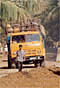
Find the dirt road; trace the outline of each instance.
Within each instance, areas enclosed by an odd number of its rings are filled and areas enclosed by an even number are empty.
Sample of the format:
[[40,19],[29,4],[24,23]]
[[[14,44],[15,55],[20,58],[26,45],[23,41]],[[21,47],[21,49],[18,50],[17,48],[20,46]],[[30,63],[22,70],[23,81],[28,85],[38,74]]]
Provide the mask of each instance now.
[[60,69],[57,69],[53,67],[53,68],[48,69],[46,68],[39,68],[35,69],[34,67],[34,69],[29,71],[30,72],[26,71],[18,72],[12,74],[12,73],[7,76],[0,78],[0,88],[60,88],[60,76],[59,71]]
[[[7,56],[1,56],[0,59],[0,77],[2,77],[8,75],[9,73],[13,73],[18,72],[18,69],[8,69]],[[47,67],[54,65],[56,62],[55,63],[56,59],[56,52],[57,54],[56,49],[48,49],[47,48],[46,53],[47,58],[45,62],[46,63],[46,67]],[[31,65],[23,65],[23,71],[29,71],[33,69],[34,69],[34,64],[29,64]]]
[[40,67],[36,68],[35,69],[33,64],[31,65],[29,65],[23,66],[23,71],[22,72],[18,72],[18,69],[8,69],[7,66],[7,58],[5,57],[0,57],[0,88],[60,88],[60,68],[55,68],[54,64],[56,63],[56,53],[57,53],[54,48],[52,53],[52,48],[51,50],[47,50],[47,58],[45,62],[46,63],[46,67],[44,68]]
[[[8,64],[7,55],[6,57],[2,56],[1,58],[0,56],[0,77],[7,76],[8,76],[9,73],[13,73],[18,72],[18,69],[12,68],[13,69],[8,69]],[[34,65],[32,64],[28,64],[30,65],[23,65],[23,71],[31,71],[29,70],[34,69]]]

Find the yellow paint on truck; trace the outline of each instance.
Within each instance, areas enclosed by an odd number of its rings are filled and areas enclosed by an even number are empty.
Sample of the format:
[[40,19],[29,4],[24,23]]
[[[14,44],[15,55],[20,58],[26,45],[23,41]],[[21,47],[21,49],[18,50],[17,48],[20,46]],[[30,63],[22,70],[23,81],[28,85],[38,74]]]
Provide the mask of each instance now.
[[[11,59],[15,58],[16,57],[16,53],[18,49],[19,51],[19,45],[20,45],[24,46],[21,48],[25,51],[25,55],[26,57],[35,56],[45,56],[45,48],[43,47],[43,43],[42,38],[40,34],[40,32],[34,31],[30,31],[26,32],[22,32],[16,33],[11,33],[10,38],[10,53]],[[26,42],[28,41],[21,42],[13,41],[13,39],[11,39],[15,36],[19,36],[22,35],[26,36],[27,35],[33,35],[36,34],[40,37],[40,40],[38,42],[37,40],[35,41],[32,40],[31,42]]]

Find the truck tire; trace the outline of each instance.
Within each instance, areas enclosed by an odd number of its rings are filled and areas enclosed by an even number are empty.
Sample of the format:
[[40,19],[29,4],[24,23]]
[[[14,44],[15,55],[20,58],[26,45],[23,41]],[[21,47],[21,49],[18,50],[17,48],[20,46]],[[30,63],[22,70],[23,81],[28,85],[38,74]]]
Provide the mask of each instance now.
[[18,69],[18,63],[16,63],[16,69]]
[[40,65],[41,67],[45,67],[45,61],[43,56],[41,62],[40,60]]
[[38,65],[37,61],[34,61],[34,65],[37,69]]
[[10,70],[11,66],[10,56],[8,54],[8,67]]

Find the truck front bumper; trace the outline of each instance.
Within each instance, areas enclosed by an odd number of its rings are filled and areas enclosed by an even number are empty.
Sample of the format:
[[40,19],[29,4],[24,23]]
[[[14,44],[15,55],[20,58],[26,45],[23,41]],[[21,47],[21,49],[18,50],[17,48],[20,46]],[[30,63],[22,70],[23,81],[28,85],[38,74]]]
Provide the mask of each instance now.
[[34,56],[36,57],[31,57],[25,58],[27,59],[23,62],[28,61],[32,62],[30,61],[36,61],[34,60],[39,61],[45,58],[43,57],[45,56]]

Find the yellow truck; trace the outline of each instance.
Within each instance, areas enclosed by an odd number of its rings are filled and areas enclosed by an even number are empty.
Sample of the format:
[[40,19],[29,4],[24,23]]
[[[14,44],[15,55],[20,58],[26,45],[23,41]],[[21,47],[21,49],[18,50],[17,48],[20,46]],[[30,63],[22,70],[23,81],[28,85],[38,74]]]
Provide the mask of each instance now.
[[22,45],[22,49],[24,50],[25,54],[26,60],[23,61],[23,64],[30,63],[34,63],[35,67],[37,67],[39,62],[40,66],[44,66],[45,51],[45,49],[43,44],[43,40],[41,35],[39,31],[33,31],[35,30],[32,31],[24,31],[12,33],[10,35],[10,40],[8,46],[9,50],[8,57],[8,66],[10,69],[12,65],[14,62],[17,68],[16,59],[16,53],[19,49],[19,45]]

